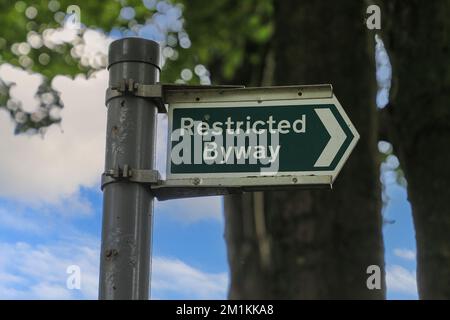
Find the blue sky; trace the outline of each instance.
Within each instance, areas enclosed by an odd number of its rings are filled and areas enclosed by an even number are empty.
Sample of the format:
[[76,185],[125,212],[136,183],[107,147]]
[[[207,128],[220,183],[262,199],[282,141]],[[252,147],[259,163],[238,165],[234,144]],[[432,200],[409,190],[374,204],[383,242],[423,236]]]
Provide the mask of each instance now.
[[[101,208],[102,196],[98,184],[103,167],[104,148],[105,110],[100,92],[104,92],[107,81],[107,71],[101,71],[88,80],[81,76],[73,80],[58,76],[52,85],[61,91],[65,107],[62,112],[63,121],[61,125],[49,128],[44,140],[39,136],[13,136],[13,125],[6,112],[0,110],[0,231],[0,299],[37,299],[50,298],[73,299],[95,299],[97,294],[98,258],[101,224]],[[225,298],[228,284],[228,268],[223,232],[222,201],[220,197],[209,197],[156,203],[155,210],[153,244],[153,270],[152,297],[158,299],[197,298]],[[397,184],[388,166],[383,176],[388,201],[384,213],[386,219],[396,222],[384,225],[388,289],[388,299],[417,299],[415,279],[415,246],[410,207],[407,201],[405,189]],[[12,93],[14,97],[32,105],[36,103],[32,95],[40,79],[4,64],[0,69],[0,78],[15,80],[18,84]],[[69,265],[78,265],[81,269],[81,290],[66,289],[67,269]],[[159,141],[158,150],[160,171],[165,158],[163,141]],[[164,118],[159,135],[164,139]]]

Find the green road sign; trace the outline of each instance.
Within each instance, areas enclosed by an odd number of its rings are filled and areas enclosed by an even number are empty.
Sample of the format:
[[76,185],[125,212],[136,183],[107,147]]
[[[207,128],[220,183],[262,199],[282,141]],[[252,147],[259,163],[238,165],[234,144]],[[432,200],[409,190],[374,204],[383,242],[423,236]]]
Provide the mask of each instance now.
[[169,134],[167,180],[182,179],[190,179],[201,185],[231,185],[251,185],[261,183],[265,185],[286,184],[286,177],[297,184],[331,184],[334,180],[357,142],[359,135],[333,93],[330,85],[258,88],[247,88],[220,90],[195,90],[172,92],[166,99],[169,105]]

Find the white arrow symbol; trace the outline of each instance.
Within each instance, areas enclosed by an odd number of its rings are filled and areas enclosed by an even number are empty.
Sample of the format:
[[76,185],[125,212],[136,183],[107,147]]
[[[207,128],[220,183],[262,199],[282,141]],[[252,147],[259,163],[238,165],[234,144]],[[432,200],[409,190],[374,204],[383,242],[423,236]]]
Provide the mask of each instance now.
[[327,131],[331,137],[321,154],[314,165],[314,167],[326,167],[330,166],[340,148],[346,139],[346,135],[333,114],[330,109],[318,108],[314,110],[324,125]]

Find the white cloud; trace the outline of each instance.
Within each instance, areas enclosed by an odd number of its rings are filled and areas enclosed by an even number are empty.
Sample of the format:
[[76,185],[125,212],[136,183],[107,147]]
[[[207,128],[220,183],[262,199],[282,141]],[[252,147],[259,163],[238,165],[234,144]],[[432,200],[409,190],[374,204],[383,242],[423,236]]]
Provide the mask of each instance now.
[[155,298],[164,298],[174,293],[178,297],[186,299],[225,299],[228,286],[228,277],[226,273],[206,273],[192,267],[177,259],[170,259],[159,257],[153,258],[153,272],[152,293]]
[[[93,246],[79,242],[75,244],[69,243],[57,244],[49,246],[41,245],[33,245],[22,242],[15,243],[0,243],[0,250],[2,254],[0,258],[0,299],[66,299],[83,298],[92,299],[97,297],[98,265],[98,249]],[[78,265],[81,269],[81,279],[82,283],[80,291],[67,289],[66,284],[68,275],[66,271],[69,265]]]
[[[44,138],[38,136],[14,135],[13,124],[4,110],[0,112],[0,177],[0,196],[7,197],[33,203],[46,202],[55,203],[76,193],[80,186],[92,187],[98,184],[102,170],[104,158],[106,111],[104,104],[104,94],[107,83],[107,71],[101,71],[89,80],[79,77],[75,80],[60,76],[55,78],[53,82],[54,87],[62,92],[62,96],[65,106],[61,114],[63,119],[61,127],[54,125],[49,128]],[[29,92],[35,92],[37,84],[33,76],[25,77],[21,71],[3,64],[0,68],[0,76],[5,79],[10,80],[20,76],[17,82],[17,93],[16,98],[21,99]]]
[[[98,289],[99,248],[97,239],[90,239],[80,240],[74,239],[74,241],[49,245],[32,245],[24,242],[10,243],[0,243],[0,299],[96,299]],[[152,284],[152,297],[157,298],[206,299],[225,299],[228,283],[228,277],[226,273],[205,273],[177,259],[172,259],[161,257],[153,257]],[[69,265],[78,265],[81,270],[81,290],[70,290],[66,288],[67,275],[66,270]]]
[[71,299],[71,295],[69,290],[60,285],[54,285],[47,283],[43,282],[31,287],[30,292],[31,296],[36,297],[41,300],[67,300]]
[[39,100],[35,96],[36,90],[42,81],[42,76],[38,74],[31,74],[25,71],[23,71],[8,64],[2,64],[0,67],[0,78],[9,82],[16,83],[10,88],[10,93],[11,97],[18,98],[20,97],[24,111],[29,112],[34,112],[39,105]]
[[[8,283],[19,284],[24,282],[22,277],[17,276],[12,274],[6,273],[0,273],[0,283]],[[0,297],[2,296],[0,293]]]
[[42,226],[30,219],[25,215],[19,212],[11,212],[3,208],[0,208],[0,225],[2,229],[14,230],[15,231],[26,232],[30,234],[41,234],[45,228],[45,226]]
[[405,249],[398,248],[394,249],[394,254],[398,257],[406,260],[410,260],[411,261],[416,259],[416,255],[415,251],[409,249]]
[[397,265],[387,266],[386,273],[386,279],[387,287],[388,291],[407,294],[413,296],[417,296],[417,290],[416,273],[415,271],[411,271],[401,266]]
[[213,197],[201,197],[189,199],[181,199],[159,202],[157,202],[155,207],[157,214],[168,214],[184,222],[189,223],[204,219],[215,219],[219,220],[222,219],[222,201],[221,197],[215,196]]

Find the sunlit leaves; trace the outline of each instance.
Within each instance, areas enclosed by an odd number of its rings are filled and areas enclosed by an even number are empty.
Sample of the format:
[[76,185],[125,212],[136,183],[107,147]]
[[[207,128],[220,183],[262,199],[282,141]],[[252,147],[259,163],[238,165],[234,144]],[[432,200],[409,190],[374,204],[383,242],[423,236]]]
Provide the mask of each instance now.
[[[221,73],[213,75],[215,79],[224,80],[230,80],[238,72],[245,58],[246,50],[249,46],[255,47],[255,51],[261,52],[260,48],[270,41],[273,30],[273,0],[250,0],[246,1],[230,0],[214,0],[206,2],[201,0],[184,0],[185,9],[184,16],[186,20],[186,29],[191,37],[193,45],[191,59],[193,63],[201,63],[211,66],[219,64],[221,65],[213,71]],[[256,65],[261,64],[263,58],[260,54],[249,63]]]

